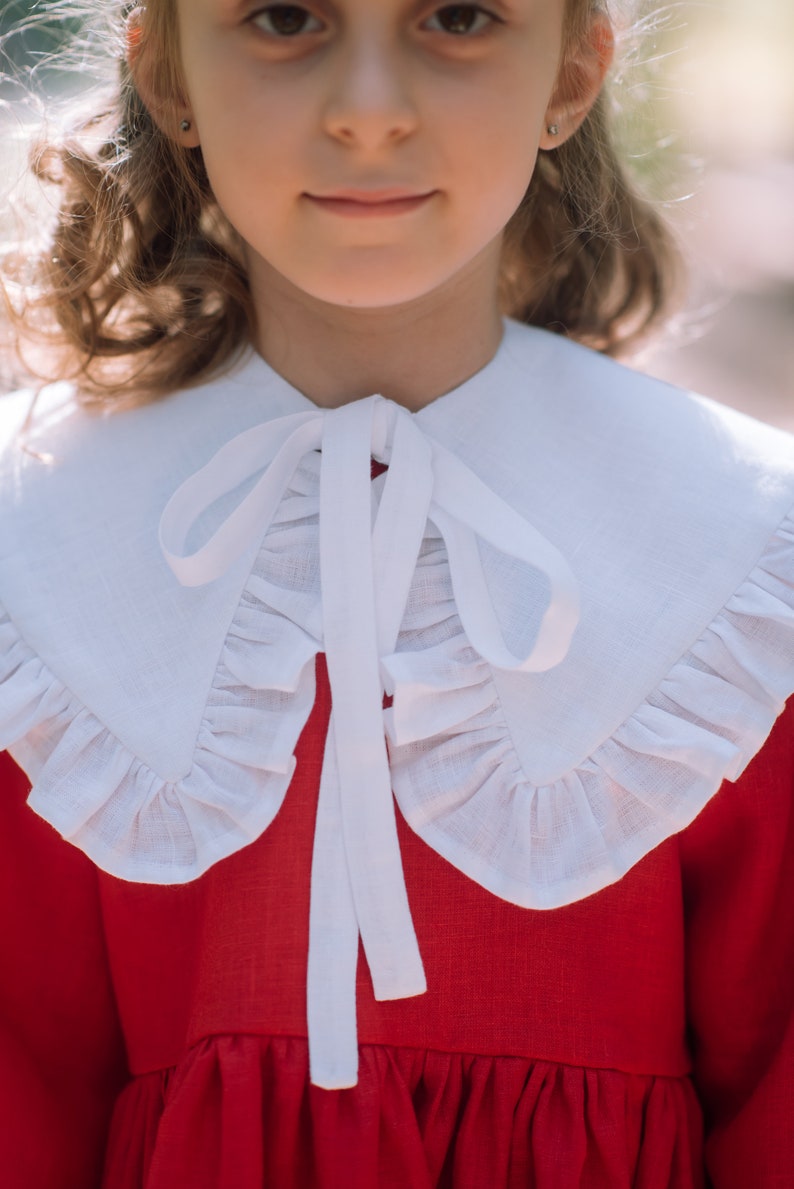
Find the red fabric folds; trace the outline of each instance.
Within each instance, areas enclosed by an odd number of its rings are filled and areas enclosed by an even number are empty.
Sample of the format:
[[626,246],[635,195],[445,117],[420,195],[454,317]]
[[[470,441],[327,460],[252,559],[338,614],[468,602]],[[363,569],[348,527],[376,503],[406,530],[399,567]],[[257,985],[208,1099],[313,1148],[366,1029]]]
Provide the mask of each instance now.
[[114,1189],[263,1189],[430,1189],[437,1186],[458,1189],[553,1189],[579,1185],[592,1189],[666,1189],[670,1186],[704,1186],[699,1141],[699,1107],[689,1079],[642,1077],[519,1059],[454,1054],[362,1045],[359,1084],[351,1090],[330,1093],[309,1085],[307,1047],[303,1039],[222,1036],[197,1044],[175,1072],[146,1074],[134,1080],[118,1100],[104,1183]]

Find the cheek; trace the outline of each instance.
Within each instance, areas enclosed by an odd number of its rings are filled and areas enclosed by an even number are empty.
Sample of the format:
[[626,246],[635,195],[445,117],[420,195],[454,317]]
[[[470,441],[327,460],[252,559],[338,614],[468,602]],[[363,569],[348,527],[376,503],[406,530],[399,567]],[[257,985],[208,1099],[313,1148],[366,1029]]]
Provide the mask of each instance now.
[[[204,89],[195,107],[196,118],[206,170],[215,196],[231,221],[236,224],[240,218],[253,219],[260,217],[296,188],[295,145],[302,142],[298,115],[293,106],[278,115],[280,105],[271,101],[261,88],[255,89],[242,87],[239,81],[221,79]],[[237,227],[245,235],[245,227]]]
[[254,200],[262,213],[268,208],[272,213],[293,203],[315,178],[311,166],[313,160],[311,131],[298,108],[269,101],[260,95],[246,110],[247,114],[225,120],[213,127],[212,143],[202,137],[206,167],[217,196],[222,189],[235,202]]
[[458,121],[455,129],[450,131],[450,143],[458,143],[461,162],[473,194],[479,193],[491,200],[500,198],[504,204],[519,203],[528,187],[535,166],[546,106],[545,92],[541,88],[528,86],[524,80],[513,88],[503,83],[483,95],[483,101],[476,107],[476,117],[466,123]]
[[291,107],[270,100],[268,89],[248,64],[240,62],[240,55],[197,39],[189,52],[185,53],[184,73],[186,86],[208,168],[212,160],[228,160],[245,149],[245,155],[240,161],[241,166],[248,172],[262,155],[261,145],[276,141],[285,122],[290,119]]

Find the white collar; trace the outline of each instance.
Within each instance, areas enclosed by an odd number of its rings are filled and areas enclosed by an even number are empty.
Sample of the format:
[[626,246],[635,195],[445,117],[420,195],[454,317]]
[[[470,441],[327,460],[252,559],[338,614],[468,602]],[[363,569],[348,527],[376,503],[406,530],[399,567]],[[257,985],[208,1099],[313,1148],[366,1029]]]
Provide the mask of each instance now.
[[[253,355],[233,375],[143,409],[100,420],[66,406],[43,421],[38,438],[56,460],[50,468],[5,450],[0,493],[15,515],[3,517],[0,545],[0,736],[34,777],[33,807],[113,875],[154,882],[186,881],[258,836],[274,817],[290,781],[294,746],[314,700],[313,655],[327,652],[334,707],[321,789],[312,881],[309,1012],[313,1080],[329,1087],[355,1082],[355,959],[361,931],[378,998],[418,994],[425,986],[402,879],[383,738],[382,693],[395,695],[386,719],[394,793],[407,822],[438,852],[496,894],[521,905],[552,908],[603,888],[696,815],[725,777],[735,778],[758,748],[794,684],[794,454],[789,436],[635,374],[552,336],[507,322],[501,349],[483,372],[413,416],[378,396],[323,414]],[[204,537],[227,525],[196,561],[179,561],[187,531],[209,495],[221,498],[202,523]],[[161,526],[172,566],[184,581],[213,579],[207,586],[179,587],[156,545],[157,522],[178,487]],[[248,481],[247,525],[231,520],[236,480]],[[369,484],[370,453],[389,463],[388,476]],[[14,429],[16,401],[4,421]]]

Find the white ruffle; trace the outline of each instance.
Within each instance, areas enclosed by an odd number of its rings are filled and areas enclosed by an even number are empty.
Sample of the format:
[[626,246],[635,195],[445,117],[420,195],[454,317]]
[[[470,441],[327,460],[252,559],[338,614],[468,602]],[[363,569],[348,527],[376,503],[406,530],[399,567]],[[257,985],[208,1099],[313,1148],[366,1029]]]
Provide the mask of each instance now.
[[[438,540],[426,539],[395,654],[382,660],[385,683],[394,700],[386,716],[395,797],[408,824],[430,847],[490,892],[523,907],[548,909],[576,901],[614,882],[657,845],[690,824],[725,779],[735,780],[760,748],[794,686],[794,515],[786,516],[756,566],[697,641],[635,712],[581,763],[547,786],[534,785],[525,775],[508,730],[491,669],[468,645],[455,610],[446,558]],[[430,605],[438,611],[433,624],[427,619]]]
[[[301,590],[295,589],[295,568],[286,560],[297,555],[312,556],[317,547],[317,501],[293,489],[285,500],[252,569],[223,647],[198,732],[191,771],[181,780],[167,782],[130,752],[88,707],[83,706],[23,642],[7,613],[0,605],[0,750],[23,738],[25,755],[36,757],[30,804],[34,810],[107,872],[124,879],[157,884],[183,883],[198,877],[213,864],[254,841],[271,823],[282,803],[295,767],[294,750],[315,698],[314,658],[319,650],[319,587],[313,574]],[[307,479],[303,471],[294,478],[298,486]]]

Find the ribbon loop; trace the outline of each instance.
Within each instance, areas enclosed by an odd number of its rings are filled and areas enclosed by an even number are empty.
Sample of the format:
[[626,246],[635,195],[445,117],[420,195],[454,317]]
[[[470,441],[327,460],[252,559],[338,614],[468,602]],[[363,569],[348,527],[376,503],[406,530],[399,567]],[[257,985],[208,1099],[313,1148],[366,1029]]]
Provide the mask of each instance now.
[[[250,544],[263,537],[270,525],[291,478],[304,455],[310,450],[319,448],[322,434],[322,415],[319,411],[289,416],[245,431],[225,444],[205,466],[186,480],[170,499],[162,515],[159,528],[159,543],[166,560],[182,585],[192,587],[206,584],[221,576],[240,558]],[[189,556],[182,553],[191,531],[202,515],[218,500],[234,491],[247,480],[264,468],[262,478],[221,525],[205,545]]]
[[[455,600],[466,635],[477,652],[496,668],[526,672],[543,672],[559,664],[567,654],[580,614],[578,584],[565,558],[537,529],[500,498],[454,455],[434,441],[433,449],[434,491],[430,516],[441,533],[446,545]],[[476,535],[502,552],[528,564],[548,578],[551,589],[549,602],[533,646],[525,656],[515,656],[505,643],[484,573]]]

